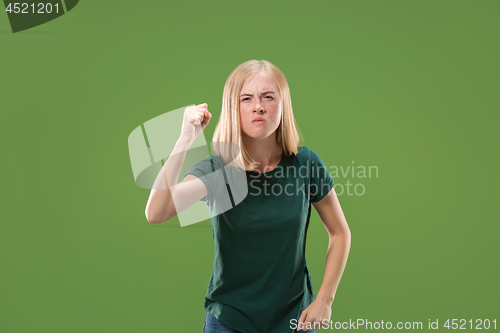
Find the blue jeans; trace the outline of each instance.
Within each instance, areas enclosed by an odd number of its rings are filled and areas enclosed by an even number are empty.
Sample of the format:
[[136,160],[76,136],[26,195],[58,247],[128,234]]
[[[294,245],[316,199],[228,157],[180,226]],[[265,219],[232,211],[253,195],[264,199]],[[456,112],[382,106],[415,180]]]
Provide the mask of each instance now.
[[[207,311],[205,319],[205,321],[203,329],[203,333],[242,333],[238,331],[237,331],[222,323],[214,316],[209,312]],[[301,332],[317,333],[317,332],[314,328],[313,330],[307,331],[298,331]]]

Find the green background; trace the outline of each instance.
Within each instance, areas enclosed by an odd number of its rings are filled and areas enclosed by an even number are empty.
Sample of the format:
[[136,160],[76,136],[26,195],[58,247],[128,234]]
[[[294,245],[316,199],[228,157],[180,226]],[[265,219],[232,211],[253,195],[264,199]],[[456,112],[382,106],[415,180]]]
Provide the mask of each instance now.
[[[284,71],[290,86],[294,112],[306,145],[317,152],[328,166],[378,166],[378,178],[336,177],[336,183],[364,183],[364,196],[341,194],[339,198],[352,233],[351,253],[332,308],[332,320],[417,321],[439,320],[440,327],[447,318],[499,320],[499,174],[499,63],[500,1],[332,1],[310,2],[270,1],[124,1],[81,1],[72,11],[55,20],[29,30],[12,34],[5,12],[0,13],[0,91],[1,125],[0,333],[63,332],[202,332],[204,315],[203,302],[213,262],[213,240],[209,220],[182,229],[176,218],[159,225],[148,224],[144,213],[149,191],[135,186],[128,153],[128,133],[145,121],[179,107],[207,102],[214,117],[204,133],[210,142],[221,108],[223,84],[236,65],[251,59],[267,59]],[[308,237],[306,257],[317,293],[323,276],[328,238],[318,214],[313,210]]]

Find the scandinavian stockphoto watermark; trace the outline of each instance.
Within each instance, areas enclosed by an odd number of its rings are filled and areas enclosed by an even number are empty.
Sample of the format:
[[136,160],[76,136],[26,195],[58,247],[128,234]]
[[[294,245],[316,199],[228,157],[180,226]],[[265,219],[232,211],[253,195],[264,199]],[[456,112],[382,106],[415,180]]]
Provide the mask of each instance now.
[[[381,321],[371,321],[367,319],[358,319],[341,322],[330,320],[325,319],[320,322],[310,323],[312,322],[299,323],[297,319],[290,319],[290,329],[310,330],[315,329],[335,329],[339,330],[358,329],[372,330],[385,329],[423,329],[423,323],[418,321],[414,322],[397,322],[393,323],[389,321],[379,320]],[[431,325],[429,319],[429,328],[433,328]]]
[[[262,172],[257,170],[250,174],[248,183],[249,189],[248,194],[254,196],[283,196],[305,195],[310,196],[325,196],[331,189],[330,176],[334,181],[334,188],[337,196],[345,195],[352,196],[363,196],[366,192],[366,186],[363,180],[370,178],[378,178],[378,166],[370,166],[356,165],[352,160],[352,165],[344,166],[337,166],[333,165],[328,168],[323,165],[318,165],[313,162],[307,161],[306,164],[297,167],[293,165],[287,166],[283,166],[279,165],[271,171],[264,169]],[[283,179],[280,181],[275,181],[278,179]]]
[[318,165],[313,161],[308,160],[305,164],[298,166],[291,165],[285,166],[279,165],[269,172],[266,167],[261,173],[258,169],[256,171],[249,174],[248,185],[248,194],[252,196],[296,196],[300,195],[309,196],[325,196],[331,189],[328,172],[324,166]]

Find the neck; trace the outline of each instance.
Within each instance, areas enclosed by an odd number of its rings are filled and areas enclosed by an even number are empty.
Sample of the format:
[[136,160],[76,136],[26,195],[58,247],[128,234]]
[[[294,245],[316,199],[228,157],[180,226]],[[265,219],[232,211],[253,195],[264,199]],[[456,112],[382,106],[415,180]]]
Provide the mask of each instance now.
[[276,131],[273,134],[265,138],[254,138],[250,137],[244,133],[242,133],[243,141],[247,150],[251,155],[255,161],[260,163],[258,169],[262,169],[268,166],[274,167],[280,162],[282,154],[282,148],[277,144],[276,137]]

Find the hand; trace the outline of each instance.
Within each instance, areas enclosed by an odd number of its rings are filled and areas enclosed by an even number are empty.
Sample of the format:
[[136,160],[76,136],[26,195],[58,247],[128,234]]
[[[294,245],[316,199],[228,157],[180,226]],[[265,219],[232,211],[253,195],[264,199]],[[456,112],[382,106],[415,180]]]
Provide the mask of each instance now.
[[321,328],[326,324],[330,322],[331,314],[331,305],[329,305],[325,302],[318,299],[316,299],[303,311],[298,321],[297,326],[297,331],[304,331]]
[[208,104],[204,103],[198,105],[187,107],[184,112],[181,134],[181,137],[190,141],[194,141],[199,134],[203,131],[208,124],[212,116],[210,112],[207,110]]

